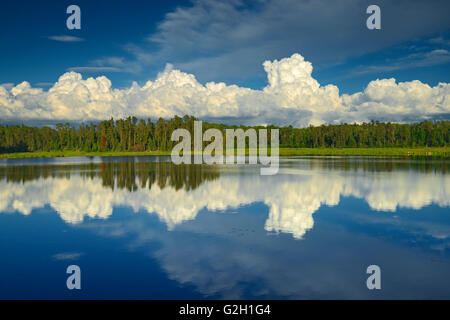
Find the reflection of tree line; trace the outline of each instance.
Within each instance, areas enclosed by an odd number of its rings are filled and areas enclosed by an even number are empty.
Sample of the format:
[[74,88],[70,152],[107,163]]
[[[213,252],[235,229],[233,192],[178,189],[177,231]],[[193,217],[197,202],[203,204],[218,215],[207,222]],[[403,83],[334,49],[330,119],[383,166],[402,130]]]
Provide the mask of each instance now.
[[[51,178],[68,178],[75,173],[87,178],[100,177],[104,186],[114,189],[116,187],[131,191],[148,186],[152,188],[155,183],[161,188],[169,186],[178,190],[182,188],[189,190],[196,189],[202,182],[214,180],[219,177],[219,171],[216,166],[202,165],[175,165],[169,161],[161,161],[144,162],[128,161],[95,163],[48,165],[12,165],[0,166],[0,178],[7,181],[24,183],[28,181]],[[338,157],[334,158],[327,157],[308,160],[308,165],[311,170],[356,171],[373,172],[389,172],[397,170],[413,170],[426,173],[433,172],[447,173],[449,162],[444,159],[436,159],[432,160],[423,158],[409,159],[403,159],[388,157],[380,159],[367,157],[349,158]]]
[[186,190],[193,190],[206,181],[216,180],[219,176],[219,171],[213,166],[191,165],[175,165],[171,162],[140,162],[128,161],[126,162],[108,162],[81,164],[55,165],[44,165],[0,166],[0,179],[5,179],[9,182],[18,182],[23,183],[41,178],[45,179],[50,178],[70,178],[71,174],[76,174],[86,178],[92,179],[96,177],[101,178],[103,186],[109,187],[114,190],[114,188],[125,189],[132,191],[148,186],[150,190],[155,183],[162,189],[169,186],[178,190],[182,188]]
[[379,158],[363,157],[349,158],[337,157],[335,158],[327,157],[317,161],[309,161],[310,167],[313,170],[330,170],[376,172],[389,172],[399,170],[413,170],[426,173],[435,172],[445,173],[449,170],[450,161],[443,159],[435,159],[431,160],[424,157],[418,157],[411,159],[404,159],[392,157]]

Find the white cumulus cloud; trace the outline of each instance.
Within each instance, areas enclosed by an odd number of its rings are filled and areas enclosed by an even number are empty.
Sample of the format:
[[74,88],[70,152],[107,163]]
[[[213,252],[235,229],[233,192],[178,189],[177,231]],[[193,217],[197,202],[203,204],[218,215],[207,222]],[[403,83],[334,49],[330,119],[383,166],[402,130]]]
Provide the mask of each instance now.
[[77,72],[66,72],[47,92],[40,88],[34,88],[26,81],[15,86],[7,85],[0,85],[0,117],[4,120],[68,120],[75,121],[98,120],[123,117],[131,115],[144,118],[171,117],[175,115],[192,115],[204,119],[229,119],[246,124],[261,124],[270,123],[281,125],[307,126],[325,123],[358,122],[372,120],[407,121],[447,117],[450,113],[450,83],[441,83],[432,87],[417,80],[409,82],[397,83],[395,79],[383,79],[370,82],[364,91],[349,95],[340,95],[338,87],[334,85],[321,86],[312,76],[313,65],[297,53],[285,59],[264,62],[263,67],[267,74],[268,84],[261,90],[213,82],[201,84],[194,75],[177,70],[168,64],[155,80],[147,82],[142,86],[134,82],[131,87],[123,89],[114,89],[110,80],[105,76],[85,79]]

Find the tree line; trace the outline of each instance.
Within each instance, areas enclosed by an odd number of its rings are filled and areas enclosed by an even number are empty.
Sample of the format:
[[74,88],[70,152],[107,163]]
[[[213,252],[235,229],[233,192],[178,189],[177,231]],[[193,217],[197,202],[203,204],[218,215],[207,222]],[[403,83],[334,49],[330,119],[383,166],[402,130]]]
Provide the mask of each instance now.
[[[169,151],[177,142],[171,141],[172,131],[178,128],[185,128],[193,135],[194,123],[197,119],[191,116],[177,117],[170,119],[161,118],[156,121],[139,119],[132,117],[116,120],[112,119],[96,123],[82,124],[78,126],[73,126],[68,123],[59,123],[53,128],[47,126],[39,127],[34,127],[22,125],[12,125],[0,126],[0,153],[44,151],[83,151],[87,152],[108,151]],[[220,129],[224,134],[226,129],[244,129],[253,128],[279,129],[280,147],[302,148],[389,147],[442,147],[450,145],[450,121],[425,121],[409,124],[388,123],[374,121],[366,123],[312,126],[303,128],[268,126],[256,126],[250,127],[203,122],[203,131],[212,128]]]

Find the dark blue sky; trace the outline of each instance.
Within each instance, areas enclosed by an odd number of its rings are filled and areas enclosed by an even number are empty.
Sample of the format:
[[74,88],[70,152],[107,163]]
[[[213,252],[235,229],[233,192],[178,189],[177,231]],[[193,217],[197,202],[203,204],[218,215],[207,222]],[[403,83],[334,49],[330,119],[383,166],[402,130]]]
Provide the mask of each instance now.
[[[16,83],[26,80],[33,84],[45,82],[55,82],[59,76],[71,67],[91,65],[91,61],[105,56],[124,55],[123,46],[130,43],[138,43],[154,31],[157,23],[163,19],[165,14],[177,5],[171,1],[158,2],[150,1],[116,1],[97,0],[93,1],[13,1],[3,3],[0,15],[2,48],[0,61],[1,77],[0,82],[11,82]],[[81,7],[81,30],[68,30],[66,26],[66,8],[73,3]],[[50,40],[49,36],[59,36],[66,35],[83,38],[82,42],[66,42]],[[127,83],[127,79],[134,78],[127,74],[121,74],[111,76],[120,85]]]
[[[212,9],[217,3],[203,4],[175,1],[102,1],[13,1],[3,2],[0,15],[2,49],[0,53],[0,83],[19,83],[25,80],[36,86],[46,88],[68,70],[80,71],[84,77],[106,75],[117,88],[129,87],[134,80],[141,84],[154,77],[164,69],[166,63],[171,63],[178,69],[194,74],[200,82],[219,81],[254,88],[261,88],[266,85],[266,75],[261,64],[266,60],[281,59],[298,52],[314,65],[313,76],[323,85],[331,83],[338,85],[341,91],[351,93],[362,90],[371,79],[395,77],[399,81],[419,80],[432,85],[449,80],[450,71],[448,1],[432,1],[423,9],[425,1],[410,1],[410,11],[379,1],[382,11],[382,30],[369,31],[365,26],[367,1],[351,1],[355,3],[320,5],[311,5],[305,10],[286,1],[280,1],[277,12],[262,2],[245,2],[233,8]],[[81,7],[81,30],[67,30],[66,25],[66,7],[75,3]],[[52,40],[48,37],[64,35],[82,38],[84,41],[68,42]],[[196,6],[183,21],[178,10]],[[234,29],[239,24],[244,26]]]

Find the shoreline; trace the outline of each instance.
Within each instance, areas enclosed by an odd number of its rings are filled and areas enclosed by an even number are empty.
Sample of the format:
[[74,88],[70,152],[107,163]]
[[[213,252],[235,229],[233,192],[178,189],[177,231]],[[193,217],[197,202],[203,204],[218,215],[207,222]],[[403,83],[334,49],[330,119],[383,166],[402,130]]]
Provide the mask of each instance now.
[[[418,156],[439,157],[450,158],[450,147],[421,147],[419,148],[279,148],[279,154],[281,157],[290,156]],[[11,153],[0,154],[0,159],[31,158],[69,157],[98,156],[110,157],[117,156],[137,156],[160,155],[170,155],[172,151],[121,152],[93,152],[71,151],[51,151],[49,152],[33,152]]]

